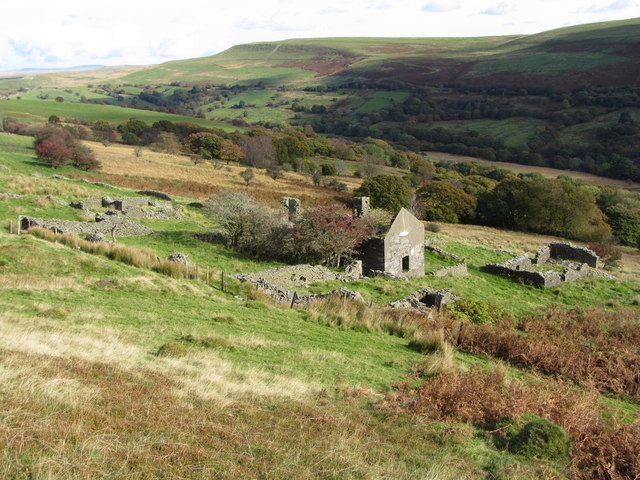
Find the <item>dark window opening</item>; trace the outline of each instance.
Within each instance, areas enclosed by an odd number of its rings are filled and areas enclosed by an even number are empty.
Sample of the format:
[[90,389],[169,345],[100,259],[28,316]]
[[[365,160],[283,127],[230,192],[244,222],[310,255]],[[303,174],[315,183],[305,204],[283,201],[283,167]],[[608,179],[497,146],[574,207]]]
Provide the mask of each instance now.
[[406,256],[402,258],[402,271],[405,272],[409,271],[410,267],[410,265],[409,256]]

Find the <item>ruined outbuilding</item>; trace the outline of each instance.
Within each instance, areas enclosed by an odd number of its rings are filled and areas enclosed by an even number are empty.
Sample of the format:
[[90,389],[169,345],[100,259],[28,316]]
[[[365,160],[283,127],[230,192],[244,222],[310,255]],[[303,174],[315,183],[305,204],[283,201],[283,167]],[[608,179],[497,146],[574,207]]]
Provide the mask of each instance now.
[[[563,283],[575,281],[590,277],[614,279],[614,277],[598,270],[599,258],[597,254],[588,248],[577,246],[567,242],[554,242],[538,250],[533,261],[526,254],[515,257],[502,263],[486,265],[480,268],[486,272],[505,277],[541,288],[551,288],[556,287]],[[535,269],[555,264],[561,271],[548,270],[540,271]]]
[[417,277],[424,277],[424,225],[406,209],[402,208],[397,215],[385,235],[372,238],[362,244],[360,257],[363,264],[363,274],[369,276],[374,275],[378,272],[394,276]]

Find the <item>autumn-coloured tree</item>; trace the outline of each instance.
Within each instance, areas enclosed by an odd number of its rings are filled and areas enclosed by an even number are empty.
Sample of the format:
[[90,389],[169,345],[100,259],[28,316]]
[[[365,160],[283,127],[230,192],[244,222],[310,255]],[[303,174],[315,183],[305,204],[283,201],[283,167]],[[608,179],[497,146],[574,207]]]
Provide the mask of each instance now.
[[172,155],[178,154],[180,152],[181,146],[176,134],[171,132],[161,131],[158,135],[156,141],[150,146],[154,151],[166,153]]
[[196,154],[208,159],[220,158],[221,151],[223,144],[223,140],[220,136],[206,132],[198,132],[190,135],[186,138],[183,144],[183,150],[187,153],[191,153]]
[[224,139],[220,151],[220,159],[224,161],[228,164],[232,161],[239,162],[245,155],[241,148],[237,145],[230,139]]
[[49,164],[54,168],[70,164],[76,167],[84,170],[100,168],[100,162],[96,159],[92,150],[75,139],[68,131],[53,124],[47,124],[36,131],[34,142],[38,160]]
[[272,138],[265,135],[256,135],[258,136],[246,137],[241,138],[241,147],[244,154],[244,163],[254,167],[263,168],[275,162],[276,154],[276,149]]
[[375,228],[372,221],[367,217],[356,217],[333,206],[326,206],[304,211],[296,220],[293,232],[293,245],[294,255],[301,261],[328,264],[338,266],[341,257],[355,253],[357,247],[374,233]]

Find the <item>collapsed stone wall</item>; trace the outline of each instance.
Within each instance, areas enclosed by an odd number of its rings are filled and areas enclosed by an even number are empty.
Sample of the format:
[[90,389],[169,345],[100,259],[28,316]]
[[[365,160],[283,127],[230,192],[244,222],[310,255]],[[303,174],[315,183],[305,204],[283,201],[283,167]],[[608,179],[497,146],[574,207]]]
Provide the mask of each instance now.
[[436,246],[431,245],[427,242],[425,242],[424,247],[425,249],[443,257],[444,258],[453,260],[460,263],[464,263],[464,259],[454,254],[447,252],[440,248]]
[[117,237],[140,236],[152,234],[153,230],[138,223],[133,221],[114,218],[99,222],[85,222],[55,219],[44,219],[28,217],[23,217],[21,223],[21,229],[26,230],[32,227],[39,227],[65,234],[78,234],[111,235],[112,231]]
[[[554,242],[538,250],[533,261],[526,255],[519,256],[498,264],[489,264],[480,268],[484,271],[512,279],[541,288],[553,288],[563,283],[577,281],[588,277],[615,278],[609,275],[601,275],[597,271],[599,257],[591,250],[583,247],[576,246],[567,242]],[[532,271],[533,266],[540,267],[551,263],[563,266],[563,272],[550,271]]]
[[180,205],[174,205],[169,201],[158,200],[147,197],[123,197],[113,198],[106,196],[98,198],[89,198],[76,202],[72,202],[70,206],[83,210],[86,214],[93,215],[95,210],[103,208],[111,209],[106,214],[113,215],[120,215],[132,218],[162,220],[180,220],[184,218],[184,214]]
[[240,276],[234,276],[242,282],[251,283],[257,289],[269,296],[279,303],[288,304],[294,307],[298,307],[306,305],[311,302],[326,298],[337,297],[351,300],[364,302],[363,297],[357,292],[342,288],[327,293],[315,294],[299,294],[298,292],[274,285],[262,279],[252,281]]
[[278,286],[284,288],[304,288],[313,283],[319,283],[337,280],[340,281],[347,281],[343,276],[322,266],[305,264],[280,267],[265,271],[253,273],[244,273],[233,275],[233,277],[243,282],[253,283],[262,282]]
[[454,302],[459,298],[452,293],[450,289],[435,290],[428,287],[424,287],[403,298],[389,303],[388,306],[392,308],[403,308],[414,309],[421,313],[425,313],[433,307],[440,308],[445,305]]

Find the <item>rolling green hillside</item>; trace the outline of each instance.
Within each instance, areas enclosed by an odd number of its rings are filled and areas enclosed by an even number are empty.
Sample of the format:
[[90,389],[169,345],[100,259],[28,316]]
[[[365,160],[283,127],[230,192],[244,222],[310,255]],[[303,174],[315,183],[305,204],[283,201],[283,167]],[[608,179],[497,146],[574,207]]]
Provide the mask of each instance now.
[[[360,138],[381,138],[414,151],[438,151],[497,161],[574,170],[621,179],[640,180],[640,153],[633,147],[640,139],[640,18],[621,21],[567,27],[533,35],[468,38],[338,38],[297,39],[239,45],[209,57],[169,62],[151,67],[56,73],[0,79],[0,92],[11,101],[0,104],[0,115],[46,119],[50,114],[89,121],[104,119],[115,122],[134,116],[148,121],[156,115],[139,108],[199,117],[201,123],[218,127],[222,121],[270,127],[289,124],[312,126],[317,133]],[[65,104],[57,104],[50,99],[62,96]],[[138,106],[135,111],[113,108]],[[21,96],[23,104],[12,101]]]

